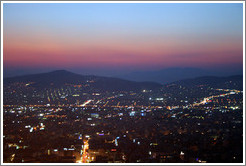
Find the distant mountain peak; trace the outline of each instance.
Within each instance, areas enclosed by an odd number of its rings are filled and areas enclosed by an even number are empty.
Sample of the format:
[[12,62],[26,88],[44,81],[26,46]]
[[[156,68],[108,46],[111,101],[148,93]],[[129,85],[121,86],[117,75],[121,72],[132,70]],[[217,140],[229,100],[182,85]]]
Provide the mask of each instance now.
[[72,72],[65,70],[55,70],[48,73],[57,73],[55,74],[60,73],[72,73]]
[[57,77],[64,77],[62,76],[66,77],[69,76],[76,77],[80,77],[84,76],[76,73],[73,73],[73,72],[66,70],[56,70],[46,73],[42,73],[45,74]]
[[5,78],[4,80],[4,84],[12,83],[17,82],[25,82],[23,83],[31,82],[35,82],[35,86],[39,88],[50,88],[51,83],[52,84],[52,88],[55,87],[59,87],[63,86],[67,84],[83,84],[87,89],[98,90],[115,90],[119,91],[121,90],[125,90],[130,91],[128,90],[156,89],[161,87],[161,85],[160,84],[152,82],[137,82],[120,79],[111,77],[105,77],[86,75],[82,75],[78,74],[65,70],[57,70],[46,73],[34,74],[9,78]]

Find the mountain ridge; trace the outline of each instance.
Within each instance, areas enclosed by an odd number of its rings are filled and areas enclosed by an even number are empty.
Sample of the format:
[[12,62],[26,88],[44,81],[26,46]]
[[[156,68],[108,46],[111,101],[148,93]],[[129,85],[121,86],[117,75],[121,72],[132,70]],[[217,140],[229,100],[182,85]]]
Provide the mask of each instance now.
[[242,74],[242,71],[241,70],[237,70],[230,73],[227,72],[227,73],[220,71],[213,71],[197,68],[182,68],[176,67],[174,68],[168,68],[159,70],[151,71],[141,71],[129,73],[128,74],[115,76],[115,77],[119,78],[126,79],[133,81],[143,81],[147,80],[164,84],[170,83],[181,80],[188,79],[196,78],[206,76],[211,76],[226,77],[232,75],[237,75]]
[[65,70],[56,70],[51,72],[45,73],[35,74],[20,76],[4,78],[4,83],[9,84],[7,83],[22,82],[35,82],[36,87],[40,86],[45,87],[50,85],[51,84],[58,86],[64,85],[66,83],[78,84],[82,83],[86,83],[90,82],[91,86],[97,89],[106,90],[130,90],[153,89],[161,87],[161,84],[153,82],[139,82],[126,80],[118,78],[110,77],[106,77],[90,75],[82,75],[78,74]]
[[[65,84],[86,84],[89,82],[92,88],[103,90],[134,90],[153,89],[157,89],[163,86],[160,83],[148,81],[139,82],[135,81],[112,77],[107,77],[91,75],[82,75],[65,70],[57,70],[45,73],[34,74],[19,76],[4,78],[4,84],[7,84],[17,82],[22,82],[26,83],[31,82],[36,82],[33,86],[38,87],[44,87],[44,88],[48,87],[52,84],[55,86],[61,86]],[[243,75],[233,75],[225,77],[211,76],[206,76],[191,78],[184,79],[164,84],[166,85],[173,84],[177,84],[185,86],[195,86],[199,85],[206,84],[213,87],[222,88],[229,88],[234,87],[239,89],[243,89]],[[232,80],[233,84],[230,82]]]

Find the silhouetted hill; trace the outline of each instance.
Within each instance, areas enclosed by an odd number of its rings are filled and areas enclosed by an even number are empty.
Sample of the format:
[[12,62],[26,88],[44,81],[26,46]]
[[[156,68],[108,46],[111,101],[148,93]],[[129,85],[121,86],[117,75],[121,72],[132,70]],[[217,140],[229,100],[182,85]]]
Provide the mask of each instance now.
[[32,86],[39,88],[49,88],[49,86],[61,86],[67,84],[87,84],[92,88],[102,90],[132,90],[153,89],[160,88],[161,86],[160,84],[152,82],[137,82],[125,80],[117,78],[108,77],[104,77],[89,75],[85,75],[87,76],[77,74],[64,70],[58,70],[52,72],[39,74],[35,74],[22,76],[13,77],[4,79],[4,83],[5,85],[11,83],[19,82],[26,83],[33,82]]
[[[112,91],[119,90],[117,91],[124,90],[128,91],[132,90],[155,89],[161,88],[161,84],[152,82],[138,82],[121,79],[117,78],[109,77],[105,77],[90,75],[82,75],[74,73],[64,70],[58,70],[52,72],[46,73],[27,75],[8,78],[4,78],[4,85],[17,82],[28,83],[33,82],[32,86],[40,89],[47,88],[51,86],[55,87],[59,87],[68,84],[88,84],[91,89],[104,90],[114,90]],[[182,80],[173,82],[175,84],[192,87],[192,86],[205,85],[216,88],[223,88],[236,89],[243,90],[243,75],[235,75],[237,76],[223,77],[207,76],[189,79]]]
[[198,77],[209,76],[220,76],[225,77],[225,76],[242,74],[242,70],[238,69],[237,71],[235,70],[231,71],[231,72],[208,70],[197,68],[166,68],[168,69],[164,69],[156,71],[145,71],[133,72],[128,74],[117,76],[119,78],[125,79],[133,81],[150,81],[157,82],[163,84],[169,83],[180,80]]

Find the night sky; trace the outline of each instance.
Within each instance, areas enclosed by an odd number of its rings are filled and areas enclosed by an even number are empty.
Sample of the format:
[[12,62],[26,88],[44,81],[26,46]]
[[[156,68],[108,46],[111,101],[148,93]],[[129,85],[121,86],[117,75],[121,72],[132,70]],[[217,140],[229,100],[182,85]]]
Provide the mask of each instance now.
[[23,73],[49,71],[59,69],[65,69],[83,74],[115,75],[133,71],[140,71],[157,70],[175,67],[190,67],[208,69],[222,69],[235,70],[242,69],[243,63],[243,4],[235,3],[172,3],[174,4],[166,3],[141,3],[80,3],[70,4],[66,3],[60,4],[56,3],[52,4],[45,3],[41,4],[31,4],[5,3],[3,6],[3,40],[4,52],[3,56],[4,70],[5,75],[18,75],[21,70]]

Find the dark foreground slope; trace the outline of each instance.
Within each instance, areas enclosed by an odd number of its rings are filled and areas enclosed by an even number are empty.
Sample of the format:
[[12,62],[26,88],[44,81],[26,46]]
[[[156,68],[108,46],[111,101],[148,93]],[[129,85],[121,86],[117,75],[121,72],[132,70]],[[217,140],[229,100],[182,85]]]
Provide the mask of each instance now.
[[228,89],[232,89],[243,90],[243,76],[241,75],[234,75],[236,76],[222,77],[208,76],[204,77],[200,77],[191,79],[187,79],[174,82],[174,84],[178,84],[178,85],[191,87],[200,86],[208,86],[214,88]]

